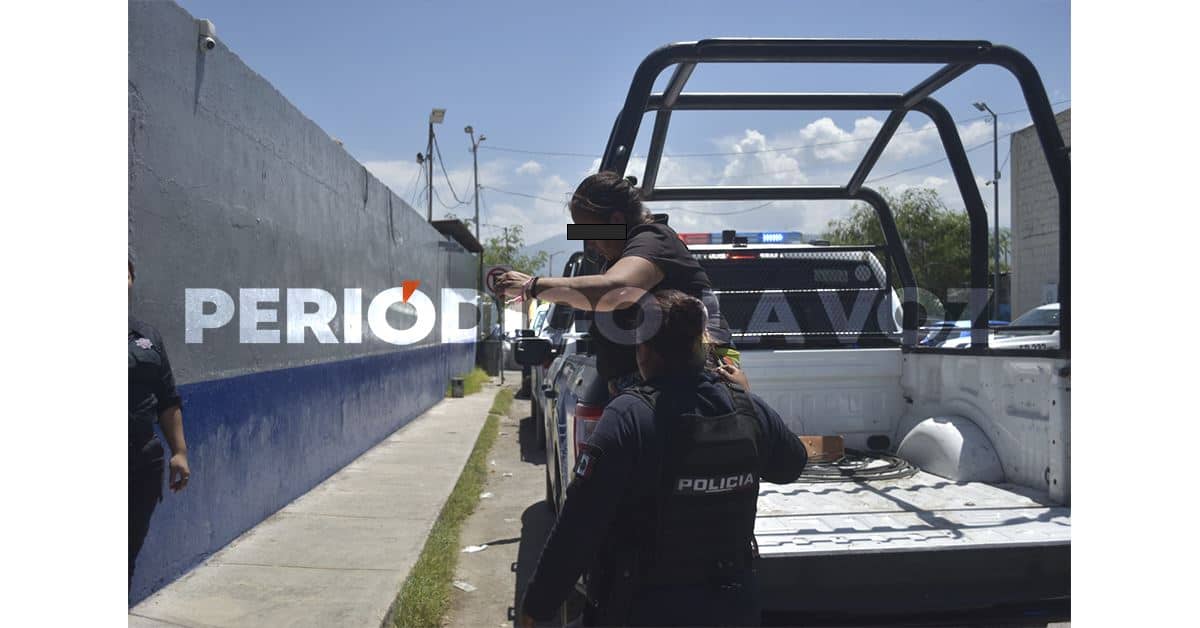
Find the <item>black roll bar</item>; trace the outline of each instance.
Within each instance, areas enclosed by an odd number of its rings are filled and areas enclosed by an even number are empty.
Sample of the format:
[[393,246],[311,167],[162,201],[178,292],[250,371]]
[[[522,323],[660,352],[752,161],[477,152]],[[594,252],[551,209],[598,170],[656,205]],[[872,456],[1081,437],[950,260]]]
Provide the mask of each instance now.
[[[671,44],[651,52],[639,65],[602,157],[600,169],[624,173],[645,111],[657,112],[641,190],[645,201],[690,200],[858,200],[869,203],[878,214],[888,251],[896,265],[903,289],[904,347],[915,348],[917,324],[917,288],[890,209],[880,194],[862,186],[908,111],[917,111],[930,117],[939,133],[969,217],[971,256],[969,310],[975,313],[971,331],[973,348],[988,348],[987,215],[953,118],[931,94],[979,64],[991,64],[1006,68],[1018,79],[1059,195],[1059,297],[1061,312],[1061,357],[1070,355],[1070,202],[1069,151],[1063,141],[1042,82],[1033,64],[1017,50],[983,41],[894,40],[876,39],[749,39],[723,38]],[[656,178],[673,110],[887,110],[890,114],[846,186],[801,186],[765,187],[745,186],[656,188]],[[683,93],[684,87],[698,63],[931,63],[943,66],[903,94]],[[673,64],[678,66],[662,94],[652,94],[653,84],[662,71]]]

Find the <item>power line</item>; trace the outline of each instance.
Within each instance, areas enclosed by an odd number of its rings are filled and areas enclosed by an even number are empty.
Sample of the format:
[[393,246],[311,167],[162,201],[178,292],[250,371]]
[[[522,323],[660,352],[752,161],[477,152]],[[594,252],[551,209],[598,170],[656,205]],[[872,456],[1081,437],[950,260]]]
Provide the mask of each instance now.
[[[759,205],[748,208],[726,212],[711,212],[680,207],[662,208],[670,211],[678,211],[706,215],[733,215],[752,212],[768,207],[778,201],[770,201]],[[951,158],[947,156],[935,160],[900,170],[864,181],[864,183],[873,183],[885,180],[920,169],[927,168],[947,161]],[[491,190],[510,195],[542,200],[557,203],[562,201],[525,193],[503,190],[488,186]],[[968,154],[992,144],[992,140],[988,140],[979,144],[964,149],[964,154]],[[795,169],[756,173],[754,174],[776,174],[801,171],[800,167]],[[1000,136],[1009,139],[1019,131],[1013,131]],[[1011,155],[1011,140],[1008,155],[1001,167],[1001,171]],[[572,192],[563,192],[564,195],[568,195]]]
[[[892,178],[899,175],[936,165],[950,160],[948,156],[867,180],[863,183],[872,183]],[[761,205],[750,208],[728,212],[708,212],[677,207],[669,209],[708,215],[728,215],[748,212],[763,208],[775,202],[771,201]],[[560,202],[553,199],[524,193],[501,190],[489,186],[489,189],[506,194],[531,198],[553,202]],[[991,139],[963,150],[968,154],[992,144]],[[775,174],[798,171],[801,169],[775,171],[757,174]],[[1010,132],[1002,137],[1010,137],[1016,132]],[[568,191],[562,194],[570,194]]]
[[504,147],[491,145],[480,146],[481,150],[482,149],[524,154],[551,156],[598,158],[601,156],[591,153],[583,153],[552,151],[542,151]]
[[[752,207],[726,212],[714,212],[677,207],[663,208],[669,211],[680,211],[690,213],[706,215],[725,216],[748,213],[766,208],[772,205],[777,201],[769,201]],[[940,159],[871,179],[863,183],[870,183],[879,181],[941,163],[949,160],[949,156]],[[990,140],[970,148],[964,149],[964,153],[969,153],[992,144]]]
[[[489,189],[504,194],[529,198],[555,203],[565,203],[566,199],[554,199],[536,195],[499,189],[492,186],[481,186],[479,187]],[[563,192],[564,195],[572,194],[569,192]]]
[[[703,157],[709,157],[782,152],[847,144],[861,143],[874,141],[874,137],[869,137],[816,143],[785,147],[755,150],[697,153],[674,153],[668,156],[673,159]],[[499,151],[534,155],[599,158],[598,154],[560,151],[544,151],[489,145],[480,148]],[[931,131],[937,128],[931,124],[919,129],[896,132],[893,136],[913,134]],[[990,114],[955,120],[956,124],[967,123],[989,118]],[[999,113],[996,116],[1010,115],[1028,111],[1028,107]],[[1065,99],[1050,104],[1055,106],[1067,103],[1072,99]],[[646,155],[633,155],[633,157],[644,158]]]
[[[884,180],[903,174],[935,165],[949,160],[948,156],[930,162],[904,169],[885,175],[864,181],[864,183],[872,183]],[[985,142],[966,149],[964,149],[964,153],[969,153],[992,144],[991,139]]]
[[[878,177],[877,176],[864,182],[868,183],[875,182],[908,172],[935,165],[950,160],[949,155],[936,160]],[[767,175],[784,174],[803,171],[805,169],[800,167],[787,169],[766,171],[758,171],[749,174],[758,175]],[[980,144],[965,149],[964,152],[969,153],[983,147],[991,145],[992,141],[989,140]],[[1018,131],[1013,131],[1002,135],[1003,138],[1009,138]],[[725,183],[730,183],[730,181],[725,181]],[[744,176],[742,180],[746,180]]]
[[747,213],[763,209],[774,204],[777,201],[769,201],[758,205],[747,208],[725,212],[720,212],[696,210],[680,207],[662,208],[668,211],[678,211],[706,215],[726,216]]
[[407,191],[405,197],[410,199],[410,205],[412,205],[416,202],[413,199],[417,192],[417,185],[423,172],[423,169],[416,169],[413,179],[407,187]]
[[[765,203],[748,208],[726,212],[710,212],[679,207],[665,208],[669,211],[679,211],[707,215],[733,215],[747,213],[766,208],[777,201],[770,201]],[[864,183],[870,183],[885,180],[909,172],[932,166],[949,160],[949,156],[937,160],[908,168],[865,181]],[[981,148],[988,146],[992,143],[990,140],[966,149],[964,149],[964,153],[970,153]],[[1013,135],[1010,132],[1006,137]]]
[[440,144],[437,140],[436,136],[434,136],[434,145],[440,167],[444,177],[455,201],[462,205],[471,201],[463,201],[458,198],[444,165],[444,160],[440,152]]
[[472,202],[473,199],[469,199],[465,201],[457,201],[457,204],[453,205],[448,204],[442,200],[436,188],[433,189],[434,197],[440,205],[446,209],[451,210],[459,208]]
[[[948,156],[935,161],[905,169],[882,176],[869,179],[864,183],[871,183],[890,178],[897,175],[902,174],[941,163],[950,160]],[[981,148],[991,145],[993,141],[989,140],[980,144],[964,149],[964,153],[970,153]],[[1005,134],[999,137],[1006,138],[1012,138],[1010,137],[1019,131],[1014,131]],[[1009,151],[1011,155],[1011,140]],[[1007,157],[1005,162],[1007,164]]]

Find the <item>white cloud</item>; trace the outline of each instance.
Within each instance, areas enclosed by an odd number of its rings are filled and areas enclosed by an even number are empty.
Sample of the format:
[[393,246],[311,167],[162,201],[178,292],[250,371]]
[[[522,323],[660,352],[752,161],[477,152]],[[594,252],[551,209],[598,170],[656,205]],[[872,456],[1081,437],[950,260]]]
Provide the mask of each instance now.
[[935,176],[928,176],[922,181],[921,185],[924,187],[940,188],[950,182],[948,179]]
[[[845,184],[883,123],[883,116],[865,115],[843,128],[826,116],[796,128],[770,133],[757,129],[743,129],[741,134],[714,137],[715,152],[729,154],[701,157],[664,155],[657,178],[658,186]],[[483,223],[524,226],[527,244],[564,234],[569,217],[565,202],[578,182],[599,169],[599,158],[584,169],[554,172],[551,166],[532,160],[518,164],[503,159],[479,163],[481,184],[542,198],[529,198],[485,191]],[[669,212],[672,226],[679,231],[717,231],[727,228],[747,230],[797,230],[813,236],[823,233],[829,221],[846,216],[853,203],[845,201],[778,202],[746,213],[761,202],[651,203],[651,210]],[[868,179],[889,178],[870,184],[877,189],[886,187],[897,193],[917,186],[935,188],[949,207],[960,211],[964,204],[946,161],[904,172],[899,172],[946,156],[933,122],[915,113],[902,123]],[[368,168],[401,195],[421,169],[410,161],[367,163]],[[991,119],[979,119],[957,126],[965,149],[992,140]],[[449,171],[460,197],[470,192],[471,179],[469,166]],[[990,174],[991,150],[979,149],[969,154],[975,173]],[[644,181],[645,158],[631,157],[626,171]],[[1008,185],[1001,184],[1001,221],[1007,223]],[[985,177],[975,177],[990,212],[992,190],[981,185]],[[443,200],[453,204],[439,175],[436,181]],[[1002,121],[1001,134],[1011,130]],[[445,212],[435,201],[435,212]],[[505,180],[515,174],[520,176],[511,182]],[[485,236],[496,230],[485,227]]]
[[393,161],[366,161],[362,164],[377,178],[397,195],[407,199],[407,195],[414,187],[418,185],[419,173],[423,171],[422,167],[413,160],[402,161],[397,160]]
[[487,225],[522,225],[526,244],[535,243],[555,235],[565,234],[566,226],[570,219],[567,209],[568,192],[574,187],[556,173],[538,179],[535,186],[524,184],[504,188],[504,193],[498,185],[489,190],[485,188],[483,197],[484,203],[483,218],[485,236],[496,234],[496,228]]
[[[710,164],[692,159],[677,159],[664,155],[660,160],[658,172],[656,178],[656,186],[674,187],[700,185],[711,185],[717,176]],[[630,158],[626,171],[628,175],[635,176],[640,182],[644,182],[644,174],[646,163],[645,157],[635,156]],[[599,167],[599,160],[595,160],[589,173],[597,171]]]
[[846,131],[837,126],[831,118],[825,117],[809,124],[800,131],[799,136],[802,145],[810,147],[812,157],[818,160],[846,163],[857,158],[865,149],[868,139],[874,136],[881,125],[875,118],[862,118],[855,121],[855,128],[851,131]]
[[741,138],[732,144],[732,154],[727,156],[728,160],[721,172],[720,184],[740,185],[755,184],[794,185],[808,183],[808,178],[802,170],[798,159],[792,156],[790,151],[776,151],[777,146],[771,143],[763,133],[752,129],[747,129]]
[[515,171],[516,174],[521,175],[537,175],[541,174],[544,168],[543,165],[538,162],[533,160],[529,160],[519,166]]
[[985,120],[975,120],[965,125],[958,125],[958,131],[962,141],[964,148],[969,148],[985,142],[989,142],[992,138],[992,126],[989,118]]

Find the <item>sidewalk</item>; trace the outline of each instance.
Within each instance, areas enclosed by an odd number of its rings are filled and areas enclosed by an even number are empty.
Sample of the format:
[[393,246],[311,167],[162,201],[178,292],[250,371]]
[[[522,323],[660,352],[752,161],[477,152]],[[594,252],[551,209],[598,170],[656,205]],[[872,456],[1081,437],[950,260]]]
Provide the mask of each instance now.
[[478,393],[459,399],[445,399],[316,487],[248,531],[199,566],[129,610],[129,626],[328,626],[375,627],[381,624],[421,550],[437,516],[460,475],[499,388],[496,377]]

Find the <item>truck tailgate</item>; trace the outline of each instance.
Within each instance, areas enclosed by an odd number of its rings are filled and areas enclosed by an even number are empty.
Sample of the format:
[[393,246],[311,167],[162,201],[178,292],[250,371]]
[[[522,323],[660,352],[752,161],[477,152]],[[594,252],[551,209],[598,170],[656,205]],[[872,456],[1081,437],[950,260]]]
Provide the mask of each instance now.
[[847,553],[876,553],[1070,544],[1070,507],[1049,504],[1044,497],[1017,485],[955,482],[924,472],[907,478],[889,481],[796,483],[783,485],[761,484],[755,533],[762,558],[828,555]]

